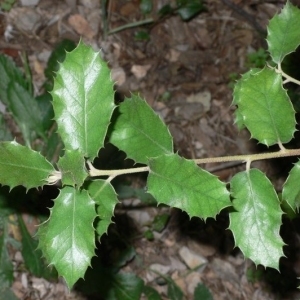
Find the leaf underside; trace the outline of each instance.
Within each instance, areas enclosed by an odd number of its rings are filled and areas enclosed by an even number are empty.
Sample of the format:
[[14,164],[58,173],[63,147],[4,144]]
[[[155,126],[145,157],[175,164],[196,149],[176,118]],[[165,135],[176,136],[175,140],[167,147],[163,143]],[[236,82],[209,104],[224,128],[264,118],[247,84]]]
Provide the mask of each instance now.
[[71,288],[78,279],[84,276],[86,270],[90,264],[91,259],[94,255],[95,241],[95,234],[93,226],[93,222],[96,216],[95,207],[95,203],[85,190],[79,191],[71,187],[67,186],[60,190],[60,194],[54,201],[54,206],[50,209],[51,213],[49,219],[39,227],[38,236],[39,234],[39,247],[50,264],[54,265],[59,275],[64,277],[69,288]]
[[286,55],[296,50],[300,43],[300,32],[299,27],[300,11],[297,7],[292,5],[288,0],[286,4],[280,14],[276,15],[271,19],[267,28],[268,32],[267,40],[269,51],[274,62],[278,64],[281,63]]
[[249,258],[256,264],[261,264],[267,267],[278,269],[280,257],[284,256],[282,248],[284,244],[279,234],[280,227],[282,222],[282,212],[278,197],[273,186],[266,176],[260,170],[252,169],[251,170],[238,173],[231,179],[231,191],[234,198],[233,204],[235,212],[230,213],[230,224],[229,228],[233,233],[236,246],[238,246],[247,258]]
[[2,185],[7,185],[11,188],[19,185],[23,185],[28,189],[41,186],[46,184],[46,180],[51,173],[55,170],[51,163],[46,160],[44,156],[37,152],[32,150],[27,147],[21,145],[14,141],[10,142],[0,142],[0,181]]
[[297,209],[299,212],[300,202],[300,187],[299,183],[300,173],[300,162],[298,161],[291,170],[287,179],[283,186],[282,197],[289,205],[293,210],[295,212]]
[[236,85],[234,92],[234,99],[233,104],[237,104],[236,121],[240,129],[245,126],[250,132],[252,137],[258,140],[259,142],[268,146],[276,144],[280,142],[285,143],[289,142],[293,137],[296,125],[295,114],[292,104],[285,90],[282,85],[282,77],[272,69],[266,67],[260,71],[254,70],[245,74]]
[[173,152],[173,140],[167,127],[156,113],[152,109],[145,100],[136,95],[132,95],[131,99],[126,97],[125,101],[120,104],[119,109],[120,114],[112,125],[113,127],[110,137],[110,142],[126,153],[128,157],[139,163],[147,164],[150,157],[155,157],[164,154]]
[[112,113],[115,107],[114,102],[114,98],[113,83],[110,77],[110,71],[106,63],[102,60],[100,56],[89,47],[80,42],[78,46],[71,52],[66,54],[66,59],[61,65],[54,82],[54,87],[52,93],[55,116],[58,126],[58,130],[64,143],[66,150],[79,150],[84,156],[93,160],[97,155],[100,148],[103,147],[104,140]]
[[176,154],[170,154],[151,159],[149,163],[150,171],[147,182],[148,191],[157,199],[158,203],[163,203],[172,207],[176,207],[185,211],[191,217],[196,216],[205,219],[209,217],[214,217],[225,207],[231,206],[231,202],[229,198],[229,194],[224,183],[220,181],[217,177],[200,168],[193,162],[185,159]]

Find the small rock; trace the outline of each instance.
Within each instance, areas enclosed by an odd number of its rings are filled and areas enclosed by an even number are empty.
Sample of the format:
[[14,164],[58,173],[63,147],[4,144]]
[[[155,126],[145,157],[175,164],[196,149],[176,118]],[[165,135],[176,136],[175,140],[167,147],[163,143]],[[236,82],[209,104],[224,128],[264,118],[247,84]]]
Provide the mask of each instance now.
[[192,295],[194,294],[195,288],[199,285],[197,284],[202,283],[201,278],[201,274],[197,272],[191,272],[185,279],[187,286],[187,292]]
[[216,252],[216,248],[212,245],[204,244],[198,243],[200,242],[196,242],[192,240],[190,242],[189,240],[187,246],[195,252],[200,254],[205,257],[213,256]]
[[179,254],[182,259],[187,266],[191,269],[194,269],[201,266],[206,264],[207,262],[207,260],[202,256],[192,251],[188,248],[185,246],[184,246],[179,250]]
[[151,222],[151,218],[149,213],[147,211],[133,210],[127,212],[128,216],[130,216],[138,225],[142,227],[143,226],[147,225]]
[[[150,270],[146,275],[147,280],[150,282],[159,277],[160,277],[159,273],[164,275],[168,273],[171,269],[171,267],[160,264],[155,263],[155,264],[150,265],[149,270],[150,268]],[[156,272],[151,272],[151,270],[154,270]]]
[[169,258],[171,262],[171,271],[176,271],[174,270],[182,271],[187,269],[185,265],[178,259],[176,257],[170,256]]
[[34,6],[38,4],[40,0],[21,0],[21,5],[24,6]]

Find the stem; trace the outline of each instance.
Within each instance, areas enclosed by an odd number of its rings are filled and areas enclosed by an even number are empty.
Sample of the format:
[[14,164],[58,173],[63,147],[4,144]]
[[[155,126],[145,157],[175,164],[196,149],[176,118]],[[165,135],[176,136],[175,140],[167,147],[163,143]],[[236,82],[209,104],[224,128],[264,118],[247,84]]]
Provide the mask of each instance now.
[[118,27],[109,31],[108,34],[108,35],[116,33],[122,31],[126,29],[140,26],[152,23],[154,22],[154,20],[153,18],[149,18],[144,20],[143,20],[127,24]]
[[[197,164],[214,163],[236,161],[240,161],[247,162],[247,165],[250,166],[250,163],[254,161],[267,159],[284,157],[293,156],[300,156],[300,149],[286,149],[284,148],[276,152],[256,154],[241,155],[229,156],[217,157],[197,159],[192,160]],[[99,170],[93,167],[93,165],[88,161],[87,163],[89,167],[89,174],[91,177],[106,176],[116,176],[126,174],[136,173],[143,172],[149,172],[150,168],[147,166],[143,167],[126,169],[112,170]]]
[[298,85],[300,85],[300,81],[290,76],[283,71],[281,67],[281,64],[278,64],[278,67],[277,72],[281,74],[286,80],[285,79],[283,83],[285,84],[289,82],[292,82]]

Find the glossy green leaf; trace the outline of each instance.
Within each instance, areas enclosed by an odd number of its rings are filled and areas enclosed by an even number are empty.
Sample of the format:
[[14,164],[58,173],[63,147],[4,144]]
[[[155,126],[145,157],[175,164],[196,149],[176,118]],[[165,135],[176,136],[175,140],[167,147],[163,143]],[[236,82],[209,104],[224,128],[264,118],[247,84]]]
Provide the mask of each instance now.
[[286,4],[280,14],[276,15],[271,19],[267,28],[268,32],[267,40],[269,51],[274,62],[278,64],[281,63],[285,56],[290,53],[296,50],[300,43],[299,18],[300,20],[300,9],[292,5],[288,0]]
[[277,142],[285,143],[289,142],[293,137],[296,123],[295,118],[295,112],[286,91],[282,85],[282,77],[273,70],[275,69],[265,68],[259,72],[248,73],[246,77],[242,78],[238,83],[234,92],[234,99],[233,104],[237,104],[237,117],[236,121],[240,128],[243,124],[249,130],[253,138],[268,146],[279,143]]
[[88,176],[88,173],[85,167],[85,160],[83,156],[80,151],[76,150],[66,150],[63,157],[60,158],[57,165],[59,169],[62,173],[62,181],[63,185],[67,185],[81,187],[84,181]]
[[233,204],[235,212],[230,213],[230,229],[233,233],[236,246],[238,246],[246,257],[254,261],[255,264],[261,264],[267,267],[271,267],[277,269],[279,268],[279,259],[284,255],[282,249],[284,244],[279,234],[280,227],[282,222],[282,212],[279,200],[273,186],[266,176],[260,170],[252,169],[251,170],[238,173],[231,179],[231,191],[234,199]]
[[54,87],[51,93],[53,97],[53,104],[55,115],[55,119],[58,125],[58,130],[64,143],[66,150],[78,150],[85,156],[93,160],[97,155],[100,148],[103,147],[104,140],[114,107],[114,98],[113,83],[110,77],[110,71],[106,64],[101,58],[99,54],[95,52],[89,47],[80,42],[78,46],[71,52],[67,53],[65,61],[62,63],[54,81]]
[[294,211],[299,210],[300,204],[300,187],[299,183],[300,173],[300,162],[298,161],[294,166],[290,172],[288,177],[285,183],[284,184],[282,193],[282,197],[288,204],[292,209]]
[[114,123],[110,137],[110,142],[123,151],[128,155],[128,157],[139,163],[147,164],[149,158],[159,156],[159,155],[173,152],[173,140],[167,127],[147,103],[147,102],[135,94],[130,98],[126,98],[125,101],[120,104],[119,110],[120,114]]
[[37,102],[35,98],[32,97],[26,89],[17,83],[13,82],[14,83],[10,83],[8,90],[8,103],[7,105],[9,110],[12,114],[14,119],[18,125],[22,133],[25,140],[30,144],[32,137],[33,132],[36,133],[45,139],[42,115]]
[[95,207],[95,203],[84,189],[79,191],[71,187],[67,186],[61,190],[59,195],[54,201],[54,205],[51,209],[50,218],[40,226],[38,233],[39,237],[39,246],[50,265],[54,265],[59,275],[64,277],[69,288],[71,288],[78,279],[84,276],[86,270],[90,264],[91,259],[94,255],[95,241],[95,234],[93,226],[93,222],[96,216]]
[[72,41],[67,39],[61,41],[58,45],[56,45],[49,58],[47,64],[47,66],[44,72],[47,79],[47,81],[45,84],[47,92],[53,89],[53,81],[56,73],[59,69],[59,63],[61,63],[64,61],[67,51],[69,52],[73,50],[76,48],[76,44]]
[[88,191],[92,199],[96,202],[97,208],[97,212],[100,219],[97,224],[96,229],[100,238],[104,233],[107,233],[108,226],[112,223],[111,219],[114,213],[115,206],[118,202],[118,198],[114,189],[110,183],[104,180],[97,180],[91,182],[88,187]]
[[46,184],[46,180],[51,173],[55,171],[54,167],[39,153],[32,150],[13,141],[14,142],[0,142],[0,182],[1,184],[10,186],[12,188],[18,185],[22,185],[29,189],[33,187],[38,187]]
[[187,212],[190,217],[197,216],[204,219],[210,217],[214,217],[225,207],[231,206],[231,202],[229,198],[229,193],[226,188],[225,184],[219,181],[217,177],[202,169],[196,165],[193,161],[189,161],[176,154],[170,154],[151,159],[149,164],[150,168],[147,184],[149,192],[157,199],[158,203],[163,203],[172,207],[176,207]]
[[22,256],[27,269],[35,276],[39,277],[50,278],[54,276],[51,273],[51,269],[47,266],[42,258],[42,253],[40,249],[37,249],[38,241],[32,237],[29,233],[25,224],[21,216],[18,215],[18,222],[21,235],[22,239]]
[[25,89],[26,89],[28,84],[25,80],[23,75],[20,70],[10,58],[4,55],[0,54],[0,72],[1,76],[0,85],[0,101],[4,103],[6,105],[8,105],[8,87],[11,82],[15,82],[15,83],[20,85]]
[[119,273],[114,276],[113,281],[112,289],[109,292],[106,299],[109,300],[117,300],[121,299],[128,300],[139,300],[141,296],[144,284],[143,280],[135,275],[134,274],[126,273]]

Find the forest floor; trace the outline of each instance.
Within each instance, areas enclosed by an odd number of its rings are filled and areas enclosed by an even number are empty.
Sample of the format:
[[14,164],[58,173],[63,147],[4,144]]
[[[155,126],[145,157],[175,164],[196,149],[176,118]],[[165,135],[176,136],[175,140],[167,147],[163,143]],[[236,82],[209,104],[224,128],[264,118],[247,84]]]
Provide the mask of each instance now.
[[[234,124],[234,108],[232,104],[232,87],[239,74],[260,63],[260,54],[251,62],[248,55],[266,47],[264,33],[269,20],[283,5],[285,1],[234,0],[228,1],[214,0],[206,1],[205,10],[188,22],[184,22],[177,13],[159,20],[158,10],[163,5],[174,1],[154,0],[152,12],[148,16],[143,15],[138,0],[107,0],[106,17],[99,1],[87,0],[75,0],[55,1],[49,0],[31,1],[17,1],[10,10],[0,14],[0,52],[11,56],[21,68],[20,52],[28,54],[36,96],[41,93],[45,79],[44,71],[51,53],[58,43],[67,38],[77,44],[80,38],[96,50],[101,49],[112,70],[112,75],[118,95],[121,99],[133,92],[140,94],[167,124],[174,139],[174,145],[179,154],[187,158],[197,158],[243,154],[259,151],[255,143],[250,141],[247,130],[239,132]],[[174,209],[146,205],[136,197],[124,195],[117,209],[114,224],[100,246],[113,249],[110,253],[118,252],[120,243],[114,243],[109,239],[110,233],[114,240],[119,235],[132,247],[134,253],[122,269],[126,272],[136,274],[158,291],[163,299],[168,299],[166,282],[159,280],[159,276],[150,268],[171,277],[184,293],[184,299],[193,299],[194,290],[198,283],[203,283],[210,291],[214,300],[249,299],[299,299],[300,293],[296,292],[295,281],[300,272],[300,260],[282,258],[280,275],[276,270],[265,270],[260,265],[257,269],[252,262],[244,258],[241,252],[235,248],[231,232],[226,229],[229,224],[227,212],[220,214],[216,220],[189,220],[186,214]],[[76,290],[69,293],[63,281],[52,282],[31,275],[25,270],[16,268],[23,261],[19,251],[11,253],[16,266],[15,279],[12,290],[21,299],[101,299],[101,295],[89,297]],[[243,170],[244,166],[232,164],[209,164],[202,166],[227,183],[238,170]],[[281,169],[268,161],[255,164],[280,186],[282,182]],[[152,239],[147,239],[144,233],[151,228],[154,218],[167,214],[168,222],[158,231],[153,231]],[[112,33],[115,28],[150,18],[154,20],[143,26],[134,26]],[[143,177],[125,177],[137,189],[143,189],[145,182]],[[194,268],[189,259],[201,262],[202,268]],[[27,5],[33,2],[38,2],[33,6]],[[25,215],[26,224],[30,227],[28,220]],[[288,252],[293,253],[297,246]],[[290,239],[295,240],[296,233]]]

